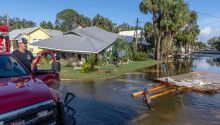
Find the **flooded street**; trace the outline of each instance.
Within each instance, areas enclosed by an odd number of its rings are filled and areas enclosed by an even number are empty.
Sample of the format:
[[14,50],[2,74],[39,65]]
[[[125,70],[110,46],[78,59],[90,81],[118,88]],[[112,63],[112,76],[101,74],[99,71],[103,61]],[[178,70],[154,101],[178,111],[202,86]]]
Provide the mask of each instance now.
[[167,95],[154,100],[152,106],[154,110],[153,112],[148,109],[145,103],[143,103],[143,97],[136,98],[132,98],[131,94],[144,88],[150,88],[155,84],[151,81],[155,78],[186,73],[194,71],[202,71],[220,73],[220,56],[206,56],[194,57],[190,59],[185,59],[177,60],[173,63],[160,64],[156,66],[138,71],[131,74],[126,74],[120,77],[106,80],[88,81],[78,82],[80,81],[68,82],[63,82],[60,91],[64,94],[70,92],[74,93],[76,97],[71,105],[75,108],[76,112],[77,125],[220,125],[220,94],[211,95],[207,95],[196,93],[186,93],[179,95]]

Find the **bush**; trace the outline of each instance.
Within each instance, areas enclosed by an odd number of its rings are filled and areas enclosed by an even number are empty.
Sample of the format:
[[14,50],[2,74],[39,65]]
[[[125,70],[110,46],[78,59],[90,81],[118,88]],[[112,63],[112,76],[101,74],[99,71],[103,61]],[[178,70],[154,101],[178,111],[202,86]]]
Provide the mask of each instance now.
[[96,71],[95,65],[97,65],[97,61],[98,61],[96,56],[93,54],[91,55],[89,55],[89,56],[84,64],[82,65],[81,72],[85,73],[90,72]]
[[73,67],[78,66],[78,63],[79,59],[77,58],[70,58],[64,61],[64,66],[67,67]]
[[98,59],[97,65],[100,66],[107,64],[107,61],[103,58],[99,58],[101,59]]
[[81,66],[83,67],[79,70],[83,73],[87,73],[90,72],[91,68],[91,66],[89,64],[85,63]]
[[143,52],[133,52],[133,61],[142,61],[147,60],[147,54]]

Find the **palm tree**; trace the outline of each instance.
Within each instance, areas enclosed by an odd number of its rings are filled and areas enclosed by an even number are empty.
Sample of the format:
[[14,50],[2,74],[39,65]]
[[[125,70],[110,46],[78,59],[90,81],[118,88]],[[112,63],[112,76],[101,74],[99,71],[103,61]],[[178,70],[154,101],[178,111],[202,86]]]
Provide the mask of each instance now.
[[155,58],[156,60],[160,60],[160,40],[158,36],[158,33],[156,29],[156,23],[158,15],[159,7],[159,5],[160,1],[158,0],[142,0],[142,1],[139,6],[140,11],[145,14],[151,13],[152,15],[152,21],[153,19],[152,24],[153,34],[155,42],[155,47],[156,49],[155,54]]
[[190,12],[190,16],[187,26],[185,26],[183,30],[180,31],[176,37],[177,41],[182,45],[180,46],[181,48],[183,44],[185,47],[185,53],[188,53],[189,49],[190,46],[191,48],[192,50],[192,48],[195,44],[196,40],[197,41],[199,33],[200,32],[199,27],[197,23],[197,15],[195,11],[191,11],[193,12]]
[[[175,38],[176,38],[182,42],[176,41],[180,44],[184,44],[186,45],[193,44],[197,39],[197,37],[199,33],[199,29],[197,23],[197,15],[195,11],[190,12],[189,9],[188,4],[182,0],[142,0],[142,1],[139,6],[141,12],[145,13],[143,14],[148,14],[148,13],[152,14],[152,33],[154,38],[155,44],[155,59],[158,60],[163,56],[162,50],[166,47],[166,52],[165,56],[168,57],[168,55],[172,55],[173,53],[172,52],[174,48],[174,41],[176,42]],[[150,27],[144,27],[146,28],[144,29],[148,28]]]
[[165,0],[167,1],[163,3],[161,9],[162,13],[162,17],[163,17],[160,22],[162,29],[164,29],[167,35],[167,41],[168,43],[166,56],[171,55],[172,55],[173,40],[174,38],[177,34],[183,28],[188,24],[189,18],[190,17],[189,14],[188,4],[186,3],[182,0]]

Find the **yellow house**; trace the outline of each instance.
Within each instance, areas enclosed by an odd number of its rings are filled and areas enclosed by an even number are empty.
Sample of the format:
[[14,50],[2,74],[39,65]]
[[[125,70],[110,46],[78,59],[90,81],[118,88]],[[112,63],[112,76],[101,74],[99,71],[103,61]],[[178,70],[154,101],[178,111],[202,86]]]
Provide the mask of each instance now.
[[9,33],[9,35],[11,42],[11,51],[14,51],[12,50],[17,49],[18,45],[17,41],[22,37],[26,38],[27,40],[28,38],[28,50],[32,52],[34,54],[32,55],[37,55],[42,49],[39,48],[31,45],[29,44],[42,40],[47,39],[54,36],[60,35],[63,33],[60,31],[56,30],[44,29],[40,27],[31,27],[33,28],[18,29],[14,30]]

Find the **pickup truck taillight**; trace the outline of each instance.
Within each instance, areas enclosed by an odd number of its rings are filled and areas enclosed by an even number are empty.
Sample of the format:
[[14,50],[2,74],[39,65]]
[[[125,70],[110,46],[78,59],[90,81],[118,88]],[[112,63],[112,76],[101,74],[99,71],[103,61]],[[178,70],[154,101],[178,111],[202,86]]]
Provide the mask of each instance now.
[[56,123],[56,106],[53,100],[48,100],[46,101],[32,105],[19,109],[2,114],[0,114],[0,125],[37,125],[55,125]]

